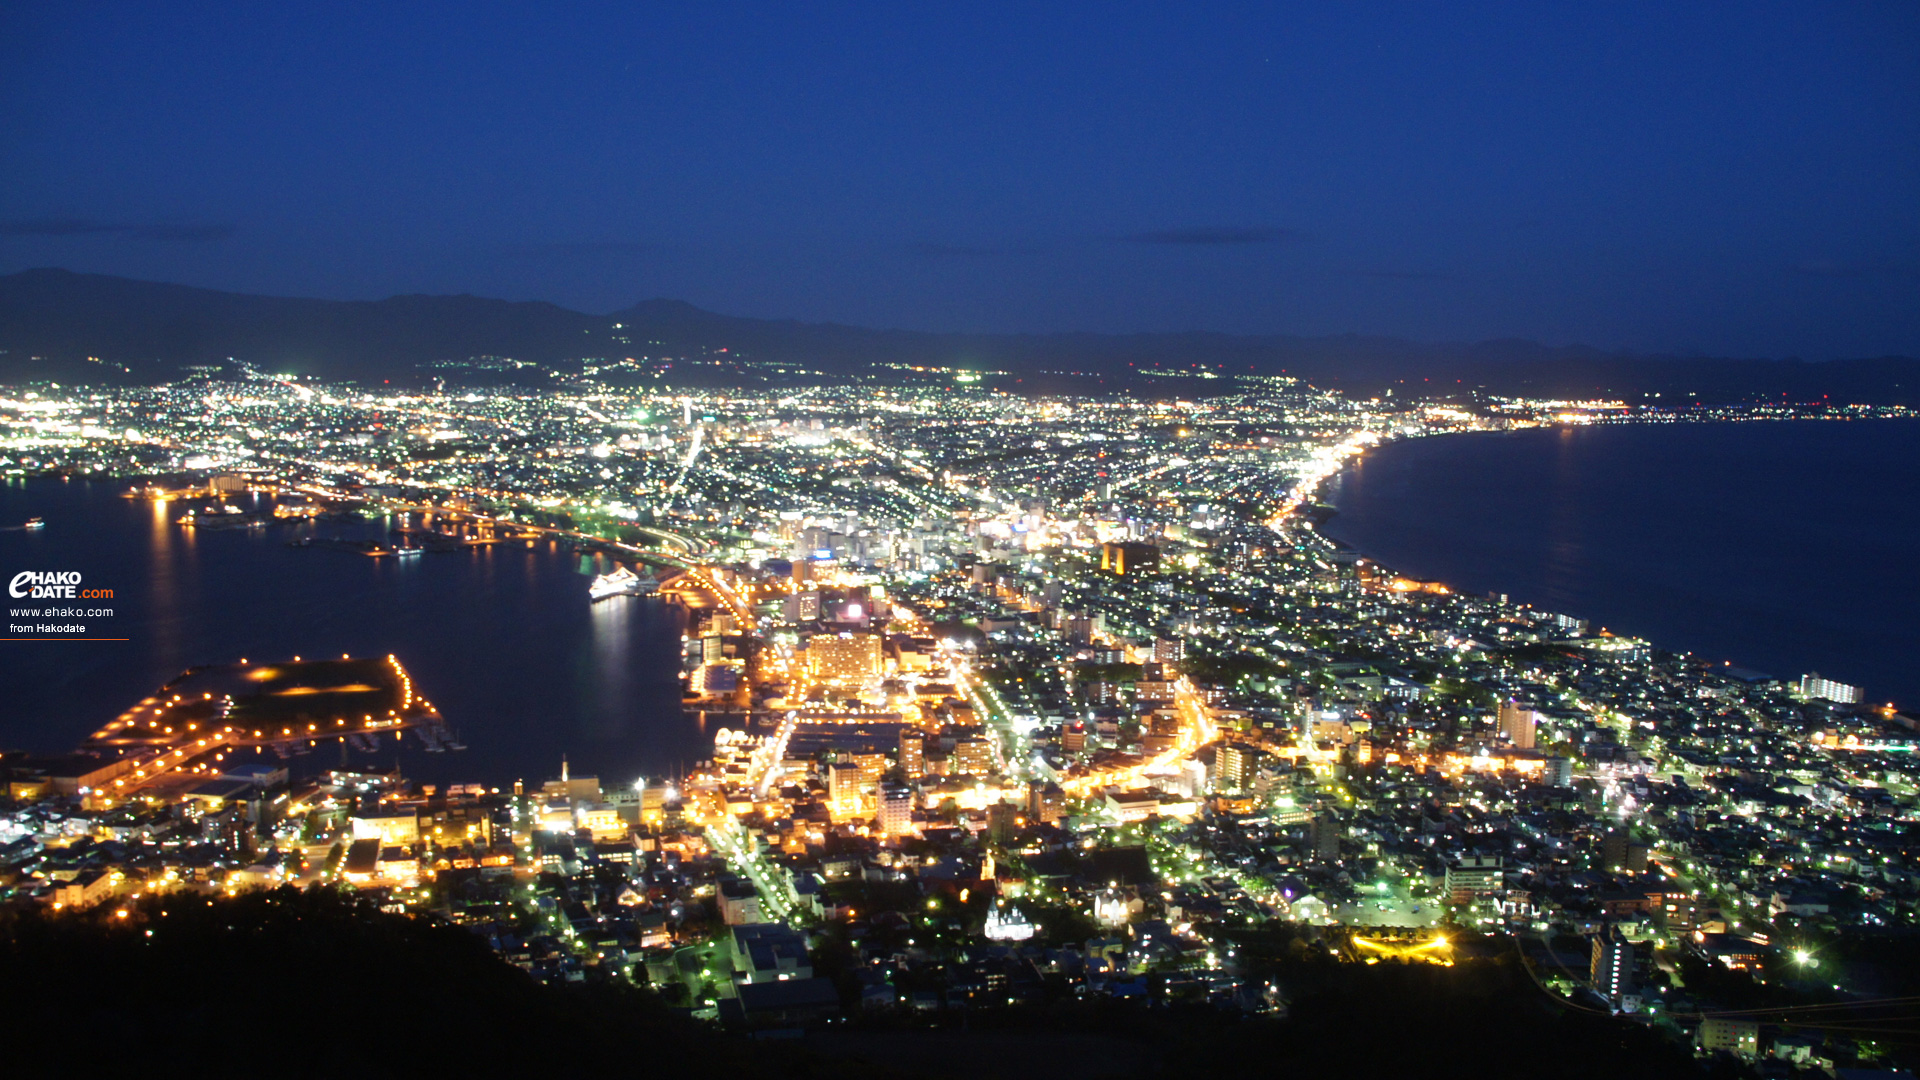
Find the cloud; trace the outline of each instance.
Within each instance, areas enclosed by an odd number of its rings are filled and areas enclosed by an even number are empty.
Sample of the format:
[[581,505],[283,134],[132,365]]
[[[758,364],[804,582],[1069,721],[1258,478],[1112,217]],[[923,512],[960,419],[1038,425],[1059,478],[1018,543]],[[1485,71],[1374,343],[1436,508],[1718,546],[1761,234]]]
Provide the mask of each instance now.
[[1121,237],[1126,241],[1144,244],[1186,246],[1210,246],[1285,243],[1296,243],[1309,239],[1309,235],[1296,229],[1260,227],[1195,227],[1190,228],[1143,232]]
[[130,230],[133,234],[143,238],[174,242],[192,243],[215,242],[227,239],[238,230],[235,226],[228,224],[202,223],[204,224],[158,225],[140,227]]
[[127,231],[126,227],[112,225],[87,219],[69,218],[41,218],[0,222],[0,235],[28,237],[62,237]]
[[0,222],[0,236],[13,237],[65,238],[92,235],[120,235],[167,242],[198,243],[219,241],[229,238],[237,231],[234,225],[208,223],[186,224],[138,224],[118,223],[82,218],[36,218]]

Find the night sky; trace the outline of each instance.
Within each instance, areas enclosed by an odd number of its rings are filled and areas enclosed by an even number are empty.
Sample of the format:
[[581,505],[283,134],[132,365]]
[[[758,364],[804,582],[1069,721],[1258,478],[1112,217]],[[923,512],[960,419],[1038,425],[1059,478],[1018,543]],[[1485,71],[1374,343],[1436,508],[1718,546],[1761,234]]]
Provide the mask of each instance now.
[[343,298],[467,292],[605,311],[660,295],[734,314],[930,329],[1375,333],[1438,341],[1514,337],[1650,351],[1819,358],[1920,352],[1920,3],[1786,3],[1004,4],[489,4],[10,3],[0,6],[0,272],[49,265],[244,291]]

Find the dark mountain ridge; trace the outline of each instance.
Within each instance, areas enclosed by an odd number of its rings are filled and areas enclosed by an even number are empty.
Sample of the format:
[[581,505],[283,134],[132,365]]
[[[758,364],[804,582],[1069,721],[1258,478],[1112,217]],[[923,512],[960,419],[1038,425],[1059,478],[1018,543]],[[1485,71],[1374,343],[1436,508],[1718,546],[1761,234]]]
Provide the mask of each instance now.
[[897,372],[889,365],[959,367],[1007,373],[988,382],[1016,390],[1156,388],[1194,394],[1233,389],[1234,380],[1169,379],[1149,372],[1288,375],[1359,394],[1445,394],[1472,390],[1508,395],[1697,400],[1821,400],[1881,404],[1920,404],[1920,360],[1889,357],[1818,362],[1635,355],[1509,339],[1465,344],[1425,344],[1378,336],[1239,336],[1207,332],[1007,334],[935,333],[726,316],[674,300],[649,300],[607,315],[590,315],[550,304],[460,296],[403,295],[375,301],[337,301],[252,295],[40,268],[0,278],[0,383],[47,379],[153,382],[175,377],[182,368],[237,359],[263,369],[337,379],[417,381],[434,365],[503,356],[546,368],[586,358],[696,357],[726,350],[729,357],[849,377]]

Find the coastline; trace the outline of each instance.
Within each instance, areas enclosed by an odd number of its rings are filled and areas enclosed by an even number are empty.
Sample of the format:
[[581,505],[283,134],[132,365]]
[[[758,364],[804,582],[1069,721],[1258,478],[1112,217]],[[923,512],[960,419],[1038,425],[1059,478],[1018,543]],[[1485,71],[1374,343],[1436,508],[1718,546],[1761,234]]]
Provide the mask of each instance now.
[[[1682,441],[1697,453],[1720,432],[1755,432],[1751,425],[1586,425],[1516,431],[1447,432],[1480,439],[1398,438],[1369,449],[1313,489],[1312,504],[1334,506],[1335,513],[1312,522],[1316,535],[1406,577],[1477,595],[1508,595],[1515,604],[1578,618],[1674,652],[1793,677],[1816,671],[1865,688],[1871,702],[1920,700],[1899,678],[1850,677],[1845,657],[1813,655],[1858,612],[1877,613],[1853,636],[1859,649],[1872,651],[1875,632],[1899,637],[1896,604],[1875,585],[1896,553],[1858,539],[1794,549],[1757,529],[1735,544],[1729,531],[1682,534],[1701,525],[1678,492],[1664,494],[1670,515],[1643,514],[1638,562],[1609,555],[1610,546],[1627,542],[1616,521],[1619,476],[1595,478],[1593,434],[1619,439],[1630,428],[1669,433],[1691,430]],[[1772,516],[1779,531],[1802,541],[1830,530],[1889,537],[1901,501],[1896,490],[1867,505],[1880,529],[1847,520],[1845,492],[1833,513],[1795,501]],[[1771,463],[1792,470],[1806,430],[1835,426],[1779,422]],[[1643,450],[1602,447],[1613,472],[1630,475],[1647,470],[1650,447],[1670,439],[1643,440]],[[1717,632],[1682,615],[1702,609],[1738,610],[1737,633]],[[1920,419],[1891,417],[1881,422],[1890,443],[1920,445]],[[1746,562],[1780,577],[1766,589],[1742,580],[1727,568]],[[1723,478],[1740,493],[1766,483],[1757,464]],[[1804,584],[1816,578],[1849,595],[1821,611],[1822,592]],[[1920,471],[1900,472],[1897,455],[1881,463],[1920,493]],[[1898,646],[1891,644],[1867,671],[1895,669]],[[1664,606],[1638,612],[1640,594],[1662,596]],[[1496,515],[1529,502],[1534,520]],[[1860,454],[1820,465],[1842,475]],[[1525,441],[1530,438],[1554,447],[1552,462]],[[1494,497],[1486,471],[1510,483]],[[1635,490],[1639,512],[1659,494]],[[1735,451],[1752,450],[1738,434],[1726,440]],[[1479,529],[1457,519],[1486,515]]]

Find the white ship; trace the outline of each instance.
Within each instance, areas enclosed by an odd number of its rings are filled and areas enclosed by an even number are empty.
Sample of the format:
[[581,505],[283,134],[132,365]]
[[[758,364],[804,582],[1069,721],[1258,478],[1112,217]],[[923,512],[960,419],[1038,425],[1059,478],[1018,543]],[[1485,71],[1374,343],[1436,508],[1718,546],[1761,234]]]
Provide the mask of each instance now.
[[647,595],[658,591],[658,582],[650,576],[638,575],[626,567],[617,565],[611,572],[596,576],[590,585],[589,594],[592,602],[615,596],[630,595]]
[[45,523],[43,519],[37,516],[29,519],[25,523],[23,528],[27,530],[37,530],[45,528]]

